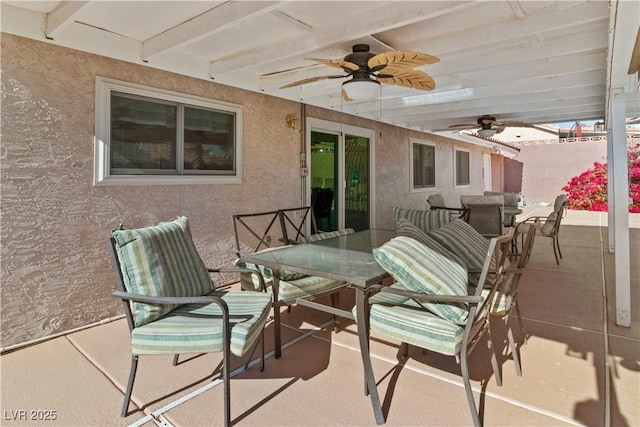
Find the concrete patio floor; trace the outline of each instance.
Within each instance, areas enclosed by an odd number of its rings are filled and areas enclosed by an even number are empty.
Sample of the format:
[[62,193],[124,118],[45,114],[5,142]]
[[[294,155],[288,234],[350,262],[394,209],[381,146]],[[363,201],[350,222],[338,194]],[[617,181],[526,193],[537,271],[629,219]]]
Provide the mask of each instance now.
[[[556,266],[550,239],[538,238],[529,266],[522,279],[519,300],[528,339],[525,345],[514,318],[512,324],[519,343],[523,374],[518,378],[507,348],[503,323],[496,318],[491,327],[503,377],[503,387],[496,386],[486,345],[479,344],[470,357],[471,377],[483,421],[486,426],[549,426],[553,425],[640,426],[640,232],[639,215],[634,215],[631,232],[632,328],[615,326],[614,256],[607,252],[606,214],[569,211],[561,229],[560,242],[564,259]],[[178,366],[171,366],[171,356],[142,356],[133,392],[135,405],[126,419],[119,416],[130,360],[129,339],[125,319],[119,319],[3,354],[0,358],[2,426],[94,426],[155,425],[149,414],[156,412],[159,424],[179,426],[219,425],[222,420],[222,386],[211,387],[219,372],[220,355],[183,356]],[[233,377],[231,415],[233,425],[291,426],[375,426],[370,400],[363,392],[363,372],[354,322],[342,318],[340,332],[335,333],[330,315],[295,305],[290,313],[283,312],[284,342],[289,342],[280,359],[268,358],[264,373],[255,365]],[[388,425],[470,425],[471,421],[459,368],[454,359],[411,348],[408,358],[402,359],[398,342],[374,333],[371,341],[374,369]],[[344,290],[340,301],[346,309],[353,305],[353,290]],[[273,348],[273,324],[268,322],[266,333],[267,352]],[[244,360],[233,359],[233,367],[242,367]],[[188,395],[204,387],[204,393]],[[183,397],[184,404],[173,404]]]

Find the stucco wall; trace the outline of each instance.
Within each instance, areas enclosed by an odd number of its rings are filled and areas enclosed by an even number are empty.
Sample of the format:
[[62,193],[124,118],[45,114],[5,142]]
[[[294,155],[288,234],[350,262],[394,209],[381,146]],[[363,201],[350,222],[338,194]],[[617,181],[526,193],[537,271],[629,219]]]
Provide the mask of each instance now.
[[[2,327],[1,346],[7,347],[121,314],[120,304],[108,296],[115,284],[106,249],[106,236],[121,222],[128,227],[144,226],[185,214],[189,218],[197,248],[208,265],[219,266],[233,260],[232,214],[301,205],[301,181],[299,170],[300,131],[286,127],[286,114],[301,115],[301,106],[297,103],[141,66],[1,33],[2,84],[1,125],[1,243]],[[92,186],[95,76],[102,76],[243,105],[243,184],[234,185],[96,187]],[[482,192],[482,154],[480,148],[458,142],[458,146],[471,150],[472,186],[459,189],[453,187],[453,141],[319,108],[306,107],[307,116],[375,129],[376,224],[382,228],[394,227],[391,207],[425,208],[427,192],[409,193],[409,136],[437,143],[437,189],[430,192],[442,192],[450,203],[456,203],[461,195]]]
[[557,195],[563,192],[562,187],[566,185],[572,177],[576,176],[588,169],[593,167],[594,162],[607,163],[607,141],[587,141],[585,142],[569,142],[556,144],[523,145],[517,159],[523,166],[523,173],[522,192],[527,203],[540,202],[553,203]]

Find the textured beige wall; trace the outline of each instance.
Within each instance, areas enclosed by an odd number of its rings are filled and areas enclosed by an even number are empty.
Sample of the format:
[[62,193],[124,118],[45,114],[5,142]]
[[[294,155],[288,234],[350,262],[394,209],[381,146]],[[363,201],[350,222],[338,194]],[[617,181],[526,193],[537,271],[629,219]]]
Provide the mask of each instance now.
[[[233,259],[231,214],[301,205],[301,185],[299,169],[300,132],[286,127],[285,116],[290,113],[300,117],[302,107],[297,103],[77,51],[2,33],[1,42],[2,77],[1,134],[1,302],[2,348],[77,327],[120,314],[121,306],[108,296],[115,284],[107,254],[105,239],[120,222],[129,227],[144,226],[184,214],[189,217],[196,245],[208,266],[222,265]],[[95,76],[102,76],[243,105],[243,183],[238,185],[96,187],[92,186]],[[460,195],[482,191],[482,155],[479,147],[456,143],[471,150],[472,187],[455,190],[452,177],[453,147],[451,140],[307,106],[307,116],[375,129],[376,137],[377,227],[392,227],[391,206],[424,208],[427,193],[409,193],[409,136],[437,142],[438,188],[451,203],[457,203]]]
[[562,187],[566,185],[570,179],[593,167],[594,162],[607,163],[607,141],[589,141],[587,142],[570,142],[558,144],[525,145],[521,147],[521,151],[517,158],[523,165],[523,175],[522,192],[527,203],[542,202],[553,203],[557,195],[563,192]]

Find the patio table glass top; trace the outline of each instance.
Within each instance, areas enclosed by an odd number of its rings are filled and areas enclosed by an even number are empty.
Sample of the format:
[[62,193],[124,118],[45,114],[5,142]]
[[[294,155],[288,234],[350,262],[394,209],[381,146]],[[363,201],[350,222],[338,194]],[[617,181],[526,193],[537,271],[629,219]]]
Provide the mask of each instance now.
[[282,269],[312,275],[326,277],[347,282],[360,287],[366,287],[371,284],[376,283],[388,276],[385,270],[380,267],[373,257],[372,249],[381,245],[391,239],[396,234],[394,230],[370,229],[347,235],[304,244],[286,246],[272,250],[254,253],[240,256],[243,261],[268,267],[275,270]]

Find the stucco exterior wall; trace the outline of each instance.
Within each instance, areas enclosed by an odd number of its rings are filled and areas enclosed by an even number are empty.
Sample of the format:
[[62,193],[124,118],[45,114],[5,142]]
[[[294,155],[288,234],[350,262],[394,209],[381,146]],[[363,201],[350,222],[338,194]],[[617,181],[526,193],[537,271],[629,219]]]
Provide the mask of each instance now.
[[540,202],[553,203],[557,195],[562,193],[562,187],[566,185],[572,177],[576,176],[588,169],[593,167],[594,162],[607,163],[607,141],[569,142],[558,144],[523,145],[516,159],[523,164],[522,192],[527,203]]
[[[184,215],[188,215],[197,248],[208,266],[220,266],[234,259],[231,214],[297,206],[302,204],[301,178],[299,174],[300,131],[286,127],[285,116],[290,113],[300,117],[302,109],[299,103],[220,85],[210,81],[196,79],[1,33],[2,76],[1,135],[1,301],[2,347],[15,345],[121,314],[120,304],[109,296],[115,285],[106,247],[106,236],[121,223],[128,227],[144,226]],[[243,183],[238,185],[92,186],[96,75],[238,104],[243,106]],[[460,194],[476,194],[482,191],[482,152],[480,147],[314,107],[305,107],[307,116],[375,129],[376,225],[381,228],[393,227],[392,206],[425,209],[427,193],[442,192],[450,203],[457,204]],[[409,137],[435,142],[437,147],[437,188],[429,192],[410,193],[409,187]],[[453,188],[453,143],[471,151],[471,187]]]

